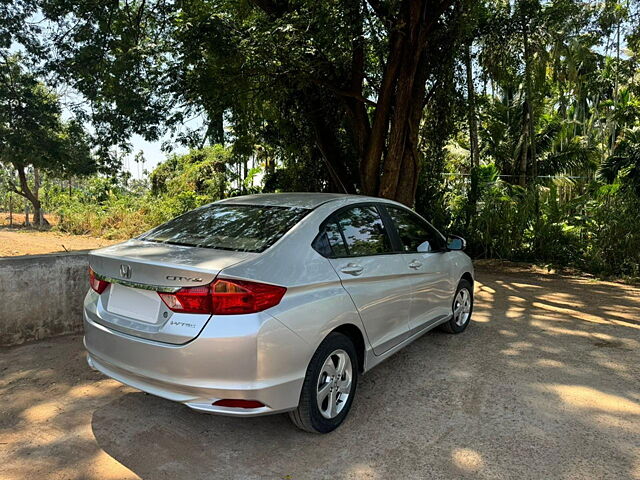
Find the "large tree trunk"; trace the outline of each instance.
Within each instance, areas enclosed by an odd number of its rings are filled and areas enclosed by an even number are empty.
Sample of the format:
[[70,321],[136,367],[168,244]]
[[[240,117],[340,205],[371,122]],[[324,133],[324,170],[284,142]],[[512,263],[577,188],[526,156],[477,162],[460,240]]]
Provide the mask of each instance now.
[[[345,192],[379,196],[397,200],[409,206],[414,204],[420,166],[418,138],[425,100],[428,40],[434,29],[445,25],[438,20],[457,0],[401,0],[394,17],[389,13],[390,5],[376,0],[367,0],[368,8],[359,0],[345,0],[346,8],[354,24],[350,74],[314,80],[341,99],[350,122],[354,149],[357,156],[357,172],[350,161],[352,157],[345,154],[341,149],[336,132],[335,118],[330,122],[316,91],[307,88],[303,93],[308,109],[308,116],[314,132],[316,142],[322,155],[333,183]],[[389,32],[388,51],[381,81],[374,96],[375,102],[365,96],[363,87],[366,39],[363,34],[364,8],[372,10],[387,27]],[[279,17],[291,7],[289,3],[270,0],[252,0],[255,4],[270,16]]]
[[390,52],[379,91],[377,104],[373,118],[371,133],[366,144],[365,154],[360,163],[360,182],[363,193],[369,195],[377,195],[379,188],[382,157],[389,129],[389,119],[394,97],[398,72],[401,62],[401,54],[405,44],[405,37],[398,31],[394,30],[391,35],[390,42]]
[[396,200],[409,206],[414,205],[420,166],[418,147],[418,135],[423,113],[427,74],[427,55],[429,34],[433,29],[442,13],[452,4],[454,0],[404,0],[401,6],[400,13],[390,37],[390,50],[381,85],[366,153],[360,162],[362,192]]
[[[407,21],[403,34],[406,44],[404,49],[400,53],[402,60],[396,81],[394,109],[391,119],[387,153],[384,158],[379,190],[379,196],[393,199],[399,198],[399,183],[401,171],[403,177],[410,177],[402,182],[412,187],[414,178],[417,174],[417,169],[414,164],[417,159],[413,152],[409,152],[405,157],[405,149],[412,149],[411,138],[413,130],[417,130],[418,126],[412,124],[417,120],[419,122],[421,115],[416,117],[412,112],[417,99],[421,109],[423,98],[414,98],[414,86],[418,72],[418,67],[426,45],[426,36],[424,31],[426,20],[426,1],[419,1],[405,2],[402,7],[408,11],[403,15]],[[414,197],[402,191],[404,197]],[[410,198],[410,206],[413,206],[413,198]]]
[[420,153],[418,149],[420,125],[423,115],[427,73],[427,55],[425,49],[422,53],[418,64],[413,89],[413,99],[420,99],[419,103],[414,101],[411,106],[408,122],[408,134],[407,134],[400,174],[394,199],[408,206],[413,206],[415,202],[416,193],[420,171],[421,159]]

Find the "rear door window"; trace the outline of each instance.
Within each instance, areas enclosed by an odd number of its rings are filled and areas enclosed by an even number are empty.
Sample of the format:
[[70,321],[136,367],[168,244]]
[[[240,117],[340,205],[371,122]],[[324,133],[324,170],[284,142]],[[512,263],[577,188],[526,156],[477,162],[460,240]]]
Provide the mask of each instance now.
[[357,206],[342,212],[336,215],[336,220],[342,232],[347,250],[349,256],[363,256],[380,254],[392,251],[390,240],[378,211],[374,206]]
[[212,204],[186,213],[140,236],[140,240],[180,245],[237,251],[262,252],[273,244],[304,217],[309,211],[309,209],[273,206],[235,205],[226,204],[222,205]]

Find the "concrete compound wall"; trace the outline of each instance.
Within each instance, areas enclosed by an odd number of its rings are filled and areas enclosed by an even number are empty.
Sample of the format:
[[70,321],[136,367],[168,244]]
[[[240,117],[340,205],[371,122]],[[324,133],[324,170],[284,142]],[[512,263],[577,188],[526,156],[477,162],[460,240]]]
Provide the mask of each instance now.
[[82,310],[83,300],[88,288],[88,268],[87,251],[79,252],[0,258],[0,346],[8,346],[53,336],[82,331]]

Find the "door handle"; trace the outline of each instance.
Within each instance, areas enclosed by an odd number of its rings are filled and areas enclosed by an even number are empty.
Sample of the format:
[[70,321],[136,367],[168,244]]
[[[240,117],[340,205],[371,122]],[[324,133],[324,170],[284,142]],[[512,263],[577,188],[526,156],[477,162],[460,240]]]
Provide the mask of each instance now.
[[354,263],[350,263],[340,269],[342,273],[358,276],[363,272],[364,268],[360,265]]
[[413,260],[413,261],[409,263],[409,267],[413,269],[419,269],[422,265],[422,263],[416,260]]

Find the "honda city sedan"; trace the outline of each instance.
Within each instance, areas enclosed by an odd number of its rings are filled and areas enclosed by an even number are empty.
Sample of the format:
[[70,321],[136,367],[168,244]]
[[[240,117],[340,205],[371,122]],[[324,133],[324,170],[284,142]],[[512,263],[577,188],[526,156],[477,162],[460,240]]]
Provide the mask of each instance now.
[[334,194],[291,193],[244,196],[222,200],[186,213],[134,239],[89,253],[91,287],[84,301],[85,344],[90,366],[118,381],[154,395],[182,403],[197,411],[246,417],[287,411],[294,424],[308,432],[331,432],[343,422],[355,398],[357,378],[435,326],[451,333],[460,333],[468,327],[473,307],[473,269],[462,238],[442,235],[422,217],[401,204],[381,198]]

